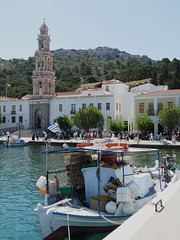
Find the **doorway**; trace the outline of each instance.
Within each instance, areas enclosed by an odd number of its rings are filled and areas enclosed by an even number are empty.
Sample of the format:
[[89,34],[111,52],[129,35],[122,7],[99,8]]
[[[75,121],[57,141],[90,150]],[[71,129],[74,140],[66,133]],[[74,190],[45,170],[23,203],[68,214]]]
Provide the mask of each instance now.
[[42,113],[40,109],[37,109],[35,112],[35,128],[42,128]]

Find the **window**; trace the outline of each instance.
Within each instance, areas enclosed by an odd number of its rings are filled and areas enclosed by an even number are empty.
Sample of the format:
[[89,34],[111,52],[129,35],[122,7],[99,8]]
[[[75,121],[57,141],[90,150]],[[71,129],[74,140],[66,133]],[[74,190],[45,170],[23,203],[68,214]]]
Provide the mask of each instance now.
[[90,103],[90,106],[93,107],[93,103]]
[[15,123],[16,121],[15,116],[12,116],[12,123]]
[[106,110],[110,110],[110,103],[106,103]]
[[11,114],[16,114],[16,106],[14,105],[12,105],[12,109]]
[[71,104],[71,110],[76,110],[76,104]]
[[118,121],[118,115],[116,115],[116,121]]
[[109,86],[106,86],[106,91],[109,92]]
[[168,107],[170,107],[174,104],[172,102],[168,102]]
[[82,108],[85,109],[86,109],[86,104],[82,104]]
[[116,111],[118,111],[118,103],[116,103]]
[[59,104],[59,112],[62,112],[62,104]]
[[154,115],[154,104],[153,103],[149,103],[148,114],[150,115]]
[[6,123],[6,118],[7,117],[3,116],[2,121],[2,123]]
[[102,108],[102,104],[100,103],[98,103],[98,109],[101,110]]
[[3,105],[3,112],[6,112],[6,107],[7,106]]
[[76,104],[71,104],[71,112],[69,113],[74,114],[76,113]]
[[119,111],[121,111],[121,104],[119,104]]
[[19,105],[19,111],[22,112],[22,105]]
[[158,103],[158,114],[159,112],[159,111],[163,109],[163,103]]
[[144,113],[144,103],[139,103],[139,113]]
[[15,111],[16,110],[16,106],[14,105],[12,105],[12,111]]
[[23,116],[19,116],[19,123],[23,123]]

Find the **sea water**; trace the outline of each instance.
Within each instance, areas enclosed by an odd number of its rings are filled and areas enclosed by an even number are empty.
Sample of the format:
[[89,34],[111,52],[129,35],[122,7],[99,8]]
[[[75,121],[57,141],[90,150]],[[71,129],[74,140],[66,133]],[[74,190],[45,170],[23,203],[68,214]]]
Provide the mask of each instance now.
[[[22,147],[12,147],[6,148],[1,143],[0,148],[0,240],[43,240],[38,217],[33,210],[39,202],[44,204],[44,197],[36,186],[37,181],[41,175],[46,176],[46,162],[45,155],[40,152],[45,150],[45,145],[30,145]],[[153,167],[155,158],[152,154],[149,158],[147,154],[136,156],[135,163],[140,166],[143,164],[143,166]],[[102,239],[108,234],[93,234],[95,235],[80,236],[75,239],[98,240]],[[173,154],[177,154],[178,163],[180,158],[180,150],[173,150],[169,151],[161,150],[160,153],[161,158],[168,153]],[[57,158],[55,155],[49,161],[49,165],[55,165]],[[58,167],[64,168],[63,159],[60,159]],[[58,149],[59,147],[53,145],[52,149]]]

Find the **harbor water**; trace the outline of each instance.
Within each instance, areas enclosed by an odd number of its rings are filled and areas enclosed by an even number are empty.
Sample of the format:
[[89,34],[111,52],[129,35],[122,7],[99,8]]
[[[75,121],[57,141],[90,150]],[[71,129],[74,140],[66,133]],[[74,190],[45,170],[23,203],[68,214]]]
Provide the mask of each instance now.
[[[36,186],[36,183],[40,176],[46,174],[46,163],[45,154],[39,153],[45,150],[45,145],[29,145],[24,147],[10,148],[5,148],[2,143],[0,146],[0,204],[1,208],[0,215],[0,240],[42,240],[42,238],[38,216],[34,212],[33,210],[39,202],[44,204],[44,197]],[[145,166],[149,167],[154,166],[155,155],[149,156],[145,155],[139,155],[135,160],[135,164],[139,166]],[[180,162],[180,150],[161,150],[160,153],[161,160],[167,154],[172,155],[176,153],[178,165]],[[80,236],[76,239],[97,240],[102,239],[108,234],[96,234],[94,235]],[[52,156],[52,159],[49,159],[49,165],[54,166],[58,156]],[[59,162],[59,167],[64,168],[63,157]],[[65,184],[66,178],[62,174],[62,185]],[[53,146],[52,149],[58,149],[58,146]]]

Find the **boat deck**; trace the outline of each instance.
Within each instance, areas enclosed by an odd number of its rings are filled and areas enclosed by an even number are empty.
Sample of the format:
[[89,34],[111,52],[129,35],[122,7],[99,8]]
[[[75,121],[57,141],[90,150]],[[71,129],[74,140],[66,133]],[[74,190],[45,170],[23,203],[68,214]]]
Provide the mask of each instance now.
[[[150,204],[148,204],[130,218],[113,232],[107,236],[104,240],[113,240],[118,239],[118,236],[123,236],[123,240],[164,240],[168,239],[179,240],[180,238],[180,230],[179,226],[180,220],[180,209],[179,205],[180,201],[180,180],[175,183],[170,183],[169,187],[159,194],[158,194],[156,198],[152,200]],[[155,205],[161,198],[163,207],[159,207],[158,212],[155,211]]]
[[[57,205],[55,212],[54,210],[54,214],[67,214],[71,215],[86,216],[99,216],[98,212],[94,210],[91,210],[87,208],[81,207],[77,208],[73,208],[69,206],[58,207]],[[105,215],[104,211],[103,213],[102,211],[101,213]]]

